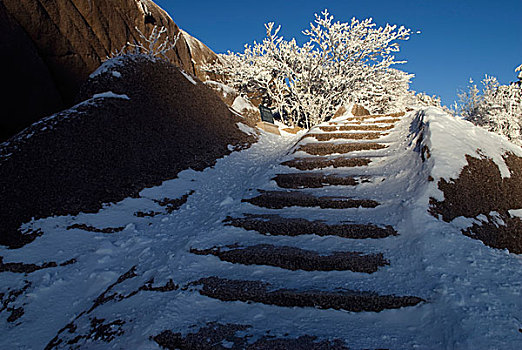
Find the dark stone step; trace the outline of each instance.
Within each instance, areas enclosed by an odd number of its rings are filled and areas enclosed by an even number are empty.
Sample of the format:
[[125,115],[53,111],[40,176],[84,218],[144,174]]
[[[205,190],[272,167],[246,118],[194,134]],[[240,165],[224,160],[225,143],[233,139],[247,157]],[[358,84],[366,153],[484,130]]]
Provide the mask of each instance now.
[[381,133],[375,132],[369,132],[365,133],[310,133],[302,137],[302,139],[309,138],[314,138],[319,141],[324,142],[322,141],[327,141],[340,139],[361,140],[374,140],[386,135]]
[[378,119],[368,120],[377,117],[373,117],[371,118],[353,118],[346,120],[346,123],[363,124],[394,124],[399,121],[400,121],[400,118],[388,117],[384,118],[380,117],[378,117],[382,119]]
[[214,277],[203,278],[190,284],[192,286],[201,286],[199,294],[223,301],[232,301],[253,302],[284,307],[311,307],[319,309],[331,309],[355,312],[379,312],[385,310],[417,305],[425,300],[418,297],[411,296],[380,295],[373,292],[349,290],[344,289],[336,291],[307,290],[277,289],[270,284],[259,281],[237,280],[225,279],[213,276]]
[[[319,341],[315,336],[304,335],[297,338],[281,338],[267,334],[261,337],[254,342],[250,341],[253,336],[246,333],[253,327],[249,325],[233,324],[222,324],[215,322],[211,322],[195,331],[184,336],[180,333],[175,333],[170,330],[166,330],[151,338],[162,347],[171,350],[223,350],[225,349],[238,350],[242,349],[247,350],[350,350],[340,339]],[[222,346],[225,341],[229,345],[226,347]]]
[[394,128],[394,125],[381,126],[377,125],[339,125],[337,126],[323,126],[319,127],[320,130],[326,132],[350,131],[386,131],[390,130]]
[[217,256],[220,260],[245,265],[266,265],[278,267],[289,270],[320,271],[350,271],[366,273],[370,274],[376,272],[378,268],[389,264],[382,253],[365,255],[359,252],[334,252],[329,255],[322,255],[314,251],[304,250],[299,248],[286,246],[277,246],[266,244],[261,244],[257,245],[244,247],[237,246],[215,247],[203,250],[191,249],[190,253],[201,255],[212,255]]
[[336,158],[316,157],[310,157],[308,158],[297,158],[281,163],[282,165],[294,168],[301,170],[306,170],[321,169],[329,167],[337,168],[344,167],[351,167],[366,166],[372,161],[367,158],[348,158],[340,157]]
[[287,236],[310,235],[312,234],[320,236],[335,236],[352,239],[366,239],[370,238],[377,239],[397,235],[397,231],[390,226],[379,226],[371,224],[327,224],[322,221],[311,221],[299,218],[285,218],[278,215],[257,215],[245,214],[244,218],[235,218],[229,217],[223,222],[227,225],[241,228],[257,232],[264,235],[272,235],[276,236],[280,235]]
[[320,173],[292,173],[288,174],[277,174],[274,179],[279,187],[296,189],[303,188],[321,188],[325,186],[355,186],[362,182],[369,182],[368,177],[361,178],[361,179],[349,176],[328,175]]
[[302,151],[309,154],[322,156],[326,155],[337,154],[343,154],[358,151],[373,150],[377,150],[386,148],[387,146],[382,144],[376,143],[345,143],[341,144],[331,143],[310,143],[303,145],[299,146],[294,152]]
[[[365,121],[366,120],[371,119],[382,118],[386,118],[391,119],[389,118],[400,120],[401,117],[405,115],[405,112],[397,112],[399,113],[382,114],[378,114],[361,116],[357,116],[349,117],[345,120],[342,121],[345,122],[349,122],[353,120]],[[330,124],[334,124],[336,123],[332,123]]]
[[355,199],[347,197],[317,197],[298,191],[268,191],[258,190],[261,194],[252,198],[242,200],[242,202],[247,202],[260,207],[275,209],[281,209],[287,207],[297,206],[302,207],[316,207],[334,209],[359,208],[359,207],[368,208],[374,208],[381,204],[373,200],[365,199]]

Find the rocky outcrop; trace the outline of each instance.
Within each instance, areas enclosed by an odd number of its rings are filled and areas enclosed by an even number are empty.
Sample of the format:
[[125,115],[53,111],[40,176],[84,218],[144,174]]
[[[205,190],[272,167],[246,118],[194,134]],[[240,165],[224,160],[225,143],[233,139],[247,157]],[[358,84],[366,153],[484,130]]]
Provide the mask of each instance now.
[[105,203],[119,201],[130,196],[137,196],[143,188],[160,184],[164,180],[175,178],[180,171],[189,168],[201,170],[214,164],[216,159],[249,145],[254,139],[240,131],[237,125],[242,119],[233,114],[214,92],[204,84],[165,61],[154,61],[142,56],[128,56],[112,60],[101,67],[81,90],[80,98],[84,101],[70,109],[39,121],[0,146],[0,244],[16,247],[26,244],[36,237],[35,233],[25,235],[18,230],[21,224],[34,218],[97,211]]
[[38,53],[37,48],[31,39],[20,25],[7,11],[3,2],[0,2],[0,53],[0,66],[3,67],[2,78],[4,86],[0,99],[2,106],[2,111],[0,115],[0,142],[20,131],[24,127],[30,125],[36,116],[47,115],[60,108],[63,104],[62,99],[53,82],[50,71]]
[[[81,85],[88,77],[112,52],[120,50],[126,43],[139,40],[139,35],[135,27],[148,35],[155,25],[166,27],[171,39],[181,31],[168,14],[150,0],[98,0],[94,1],[74,0],[3,0],[0,7],[0,25],[2,26],[1,47],[11,54],[9,67],[14,70],[7,81],[8,86],[18,84],[26,92],[20,95],[19,90],[12,89],[15,100],[2,96],[2,105],[12,109],[13,113],[2,113],[2,124],[15,125],[15,132],[21,130],[40,118],[69,106],[73,104]],[[169,60],[189,73],[204,78],[200,69],[200,61],[211,62],[216,56],[212,51],[195,39],[183,33],[174,50],[168,53]],[[29,96],[36,95],[40,99],[49,102],[27,107],[19,107],[25,99],[24,95]],[[51,96],[45,99],[38,94]],[[1,140],[11,135],[3,135]],[[26,74],[13,74],[18,71]]]
[[220,80],[220,77],[213,73],[205,71],[204,66],[209,65],[215,64],[220,59],[216,54],[200,41],[189,34],[183,30],[181,30],[182,39],[186,42],[192,62],[193,70],[194,74],[200,79],[204,81],[211,79],[212,80]]

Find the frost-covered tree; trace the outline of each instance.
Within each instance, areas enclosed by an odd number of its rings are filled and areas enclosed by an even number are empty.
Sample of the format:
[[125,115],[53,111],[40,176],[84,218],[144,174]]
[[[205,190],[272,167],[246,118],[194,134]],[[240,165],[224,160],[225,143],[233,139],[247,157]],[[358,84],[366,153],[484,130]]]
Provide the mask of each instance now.
[[[495,77],[486,75],[482,82],[482,91],[470,79],[470,85],[467,91],[459,94],[460,103],[459,110],[460,115],[466,119],[493,132],[505,135],[508,139],[517,144],[522,145],[522,74],[518,74],[519,81],[506,85],[501,85]],[[514,71],[518,72],[522,71],[522,64]]]
[[265,103],[276,109],[284,118],[287,123],[292,125],[299,124],[308,127],[330,118],[339,106],[352,102],[365,104],[376,110],[383,111],[401,108],[404,97],[408,95],[409,82],[413,76],[391,67],[403,61],[395,61],[394,53],[400,50],[397,41],[409,39],[410,29],[387,24],[383,27],[377,27],[371,18],[361,21],[354,18],[348,23],[335,22],[326,9],[321,15],[315,15],[315,20],[303,34],[308,37],[308,41],[300,47],[294,39],[288,41],[279,36],[280,26],[276,28],[273,23],[265,24],[267,36],[262,42],[246,45],[244,52],[221,55],[220,63],[207,69],[224,77],[225,82],[247,97],[256,94],[262,97]]

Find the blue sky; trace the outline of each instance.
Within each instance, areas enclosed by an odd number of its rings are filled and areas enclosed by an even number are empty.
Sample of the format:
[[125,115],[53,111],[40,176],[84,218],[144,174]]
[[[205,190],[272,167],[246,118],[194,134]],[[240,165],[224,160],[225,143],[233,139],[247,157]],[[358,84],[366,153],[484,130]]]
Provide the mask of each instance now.
[[403,25],[416,31],[421,31],[420,35],[413,35],[409,41],[401,42],[401,51],[396,56],[409,62],[397,68],[416,74],[411,89],[441,96],[444,104],[450,105],[456,98],[457,91],[466,88],[470,76],[477,82],[486,74],[496,76],[502,84],[506,84],[516,79],[514,68],[522,63],[522,0],[437,0],[431,0],[313,1],[309,0],[295,1],[276,1],[272,0],[254,1],[193,1],[153,0],[166,10],[180,27],[199,39],[217,53],[224,53],[230,50],[235,52],[242,51],[245,43],[262,40],[265,34],[264,23],[272,21],[282,25],[281,34],[287,39],[295,37],[301,44],[305,40],[301,33],[314,18],[314,13],[318,13],[327,8],[336,20],[348,21],[353,17],[361,19],[372,17],[378,25],[393,24]]

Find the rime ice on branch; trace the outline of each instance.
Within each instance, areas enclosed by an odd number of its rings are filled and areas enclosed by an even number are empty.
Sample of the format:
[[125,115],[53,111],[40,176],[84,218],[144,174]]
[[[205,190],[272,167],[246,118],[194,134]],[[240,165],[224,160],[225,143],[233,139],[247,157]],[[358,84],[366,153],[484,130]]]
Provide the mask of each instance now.
[[118,51],[112,52],[108,58],[112,58],[128,54],[143,55],[153,58],[162,58],[168,61],[170,60],[166,55],[168,51],[174,49],[180,36],[181,32],[180,32],[171,40],[168,35],[163,35],[167,32],[167,28],[163,27],[154,26],[149,36],[144,33],[137,27],[134,27],[139,36],[139,40],[132,43],[128,42]]

